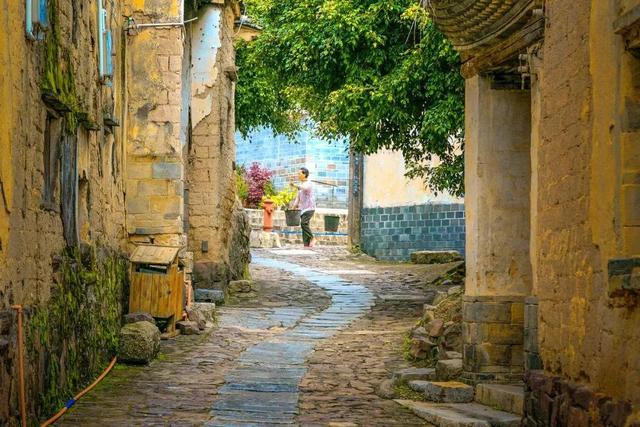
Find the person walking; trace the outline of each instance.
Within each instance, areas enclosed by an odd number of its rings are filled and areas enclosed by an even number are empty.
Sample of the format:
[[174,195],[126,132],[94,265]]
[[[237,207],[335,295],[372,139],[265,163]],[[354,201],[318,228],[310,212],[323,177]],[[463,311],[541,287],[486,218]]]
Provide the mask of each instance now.
[[316,206],[313,185],[309,180],[309,170],[303,166],[298,173],[298,177],[301,183],[297,184],[291,182],[290,185],[298,189],[298,192],[296,198],[293,203],[293,209],[301,209],[301,225],[303,237],[303,242],[305,247],[312,247],[316,245],[316,240],[310,228],[310,222],[315,212]]

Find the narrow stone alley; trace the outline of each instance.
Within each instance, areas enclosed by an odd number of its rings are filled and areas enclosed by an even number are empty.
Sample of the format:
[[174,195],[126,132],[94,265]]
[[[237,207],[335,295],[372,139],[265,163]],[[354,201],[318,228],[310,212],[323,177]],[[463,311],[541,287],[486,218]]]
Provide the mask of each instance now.
[[351,254],[343,248],[318,248],[313,250],[288,249],[255,251],[251,270],[255,285],[255,291],[218,310],[217,326],[202,335],[184,336],[162,342],[160,358],[148,366],[118,367],[93,392],[77,403],[75,408],[59,423],[63,426],[88,426],[161,425],[182,426],[317,425],[352,426],[426,425],[424,421],[394,402],[377,397],[375,389],[394,370],[407,365],[402,356],[402,341],[420,313],[423,304],[434,297],[420,285],[444,272],[448,265],[383,264]]

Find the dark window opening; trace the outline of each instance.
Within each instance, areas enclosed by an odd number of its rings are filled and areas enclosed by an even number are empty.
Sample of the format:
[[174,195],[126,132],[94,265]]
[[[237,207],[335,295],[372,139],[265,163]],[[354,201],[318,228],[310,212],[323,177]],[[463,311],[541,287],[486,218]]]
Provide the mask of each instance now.
[[59,190],[60,151],[60,141],[62,134],[63,120],[49,113],[46,119],[43,154],[44,176],[43,199],[43,208],[58,211],[57,203],[57,194]]

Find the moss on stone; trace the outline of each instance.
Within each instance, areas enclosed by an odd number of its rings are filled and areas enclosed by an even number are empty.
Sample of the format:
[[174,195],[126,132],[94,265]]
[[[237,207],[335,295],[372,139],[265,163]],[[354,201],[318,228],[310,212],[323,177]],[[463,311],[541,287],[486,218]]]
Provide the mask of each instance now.
[[33,372],[38,372],[40,389],[33,392],[37,397],[38,418],[43,418],[55,412],[69,399],[95,379],[102,371],[116,352],[123,308],[123,301],[127,284],[128,260],[119,254],[105,249],[86,247],[82,249],[69,249],[60,257],[58,269],[55,273],[51,296],[46,305],[33,311],[27,319],[26,334],[28,361]]
[[51,95],[69,111],[65,113],[65,120],[66,132],[70,135],[75,135],[78,127],[79,105],[73,69],[70,52],[64,48],[59,31],[59,21],[58,17],[59,9],[57,5],[57,0],[50,1],[49,13],[51,22],[51,31],[47,34],[45,42],[45,69],[41,87],[42,91]]
[[393,389],[394,397],[398,399],[410,400],[415,401],[426,401],[424,393],[418,392],[410,388],[407,382],[403,381],[399,381],[393,385]]

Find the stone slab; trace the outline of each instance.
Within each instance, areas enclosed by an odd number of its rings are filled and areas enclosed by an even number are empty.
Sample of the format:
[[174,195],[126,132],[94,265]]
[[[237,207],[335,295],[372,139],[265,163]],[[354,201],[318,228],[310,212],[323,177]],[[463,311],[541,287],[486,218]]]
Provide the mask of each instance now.
[[394,381],[408,381],[406,382],[417,380],[426,381],[435,380],[435,369],[431,368],[407,368],[394,372],[393,377]]
[[520,415],[524,413],[524,385],[506,385],[481,383],[476,386],[475,401],[481,404],[504,411]]
[[522,417],[502,411],[498,411],[488,407],[474,403],[448,404],[440,404],[424,402],[419,402],[407,400],[396,400],[397,403],[409,409],[418,416],[426,420],[427,422],[436,426],[457,427],[520,427]]
[[432,382],[428,381],[424,386],[425,394],[425,398],[429,401],[441,403],[467,403],[473,401],[474,397],[474,391],[473,387],[463,383],[455,381],[439,382]]
[[194,295],[195,300],[198,302],[224,303],[224,293],[222,290],[210,289],[196,289]]
[[463,367],[463,363],[462,359],[448,359],[446,360],[440,360],[436,363],[436,367],[435,369],[437,378],[442,381],[447,381],[458,377],[462,373]]
[[408,381],[408,387],[417,392],[422,392],[422,393],[426,392],[426,390],[429,384],[429,381],[421,380],[410,380],[412,381]]

